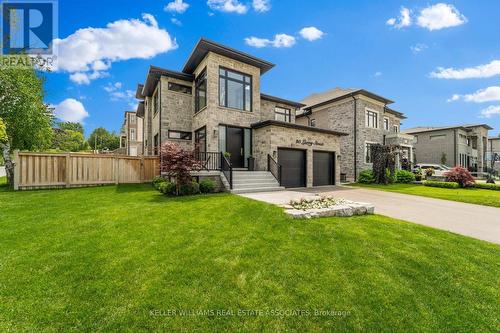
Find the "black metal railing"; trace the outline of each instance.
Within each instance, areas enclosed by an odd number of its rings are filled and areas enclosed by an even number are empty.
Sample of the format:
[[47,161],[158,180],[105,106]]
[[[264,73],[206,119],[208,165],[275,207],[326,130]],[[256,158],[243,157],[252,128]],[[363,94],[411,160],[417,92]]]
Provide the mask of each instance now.
[[282,166],[278,163],[277,162],[272,156],[268,154],[268,170],[276,179],[281,186],[281,184]]
[[230,189],[233,189],[233,168],[231,163],[221,151],[220,155],[220,159],[221,163],[220,164],[221,168],[220,169],[226,178],[229,183],[230,187]]
[[220,153],[216,152],[195,152],[195,156],[198,161],[200,162],[202,169],[202,170],[211,171],[217,171],[221,170],[221,164]]

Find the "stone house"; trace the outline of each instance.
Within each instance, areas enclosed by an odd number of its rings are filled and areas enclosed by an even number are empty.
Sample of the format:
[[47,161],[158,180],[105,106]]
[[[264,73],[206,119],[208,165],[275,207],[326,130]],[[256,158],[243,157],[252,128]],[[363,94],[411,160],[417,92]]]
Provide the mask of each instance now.
[[338,158],[343,181],[356,181],[361,171],[372,168],[370,147],[374,144],[395,144],[402,147],[398,166],[409,165],[413,162],[413,136],[400,133],[401,121],[406,118],[403,114],[387,107],[393,101],[363,89],[348,89],[336,88],[325,92],[314,94],[304,99],[301,103],[305,104],[297,116],[297,123],[304,125],[349,133],[348,136],[341,137],[341,149]]
[[121,129],[120,140],[120,148],[116,151],[119,153],[130,156],[138,156],[143,155],[143,122],[142,118],[136,116],[136,112],[128,111],[124,113],[124,121]]
[[417,163],[421,163],[444,164],[448,166],[462,166],[474,172],[485,172],[487,167],[486,160],[488,131],[493,128],[485,124],[477,124],[473,125],[465,125],[441,127],[417,127],[403,131],[415,137],[415,141],[416,159]]
[[138,86],[136,97],[141,100],[136,114],[144,120],[143,143],[145,155],[159,155],[162,142],[174,142],[184,148],[195,150],[205,169],[202,176],[220,177],[222,184],[236,192],[247,192],[263,190],[277,190],[287,187],[306,187],[338,184],[341,170],[337,165],[337,157],[340,153],[342,137],[348,134],[336,130],[312,127],[296,123],[296,113],[304,104],[261,93],[261,77],[274,67],[272,63],[206,39],[200,39],[184,65],[182,71],[174,71],[151,66],[144,83]]

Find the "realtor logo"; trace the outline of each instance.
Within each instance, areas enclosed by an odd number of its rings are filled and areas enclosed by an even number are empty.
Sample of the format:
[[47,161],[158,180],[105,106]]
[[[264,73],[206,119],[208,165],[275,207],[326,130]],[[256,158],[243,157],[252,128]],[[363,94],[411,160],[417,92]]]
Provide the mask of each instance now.
[[52,41],[56,38],[57,22],[57,0],[32,1],[28,0],[5,0],[1,2],[1,22],[2,35],[1,49],[3,55],[53,55],[53,46]]

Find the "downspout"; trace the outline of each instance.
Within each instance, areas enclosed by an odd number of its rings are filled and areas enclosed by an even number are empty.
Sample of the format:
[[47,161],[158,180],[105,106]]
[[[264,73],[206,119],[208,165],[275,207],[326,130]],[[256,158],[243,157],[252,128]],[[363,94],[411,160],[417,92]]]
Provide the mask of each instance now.
[[159,108],[158,113],[159,111],[159,125],[158,130],[159,128],[158,137],[159,135],[159,140],[158,145],[159,143],[158,151],[158,155],[161,162],[161,155],[162,135],[162,129],[161,127],[162,123],[161,118],[162,120],[162,111],[161,92],[161,75],[158,84],[158,94]]
[[358,181],[357,180],[357,99],[351,94],[352,99],[353,97],[354,107],[354,182]]

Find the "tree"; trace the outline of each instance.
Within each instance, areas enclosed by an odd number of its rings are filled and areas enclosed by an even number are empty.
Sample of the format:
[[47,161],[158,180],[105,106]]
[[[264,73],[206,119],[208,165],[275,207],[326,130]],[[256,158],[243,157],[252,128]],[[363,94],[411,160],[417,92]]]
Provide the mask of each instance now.
[[375,179],[375,183],[382,184],[386,185],[393,182],[395,178],[396,157],[399,153],[398,151],[399,147],[393,145],[389,146],[377,144],[373,144],[375,145],[371,145],[371,156],[373,163],[373,174]]
[[[7,134],[6,132],[6,128],[5,124],[1,118],[0,119],[0,143],[4,143],[8,142]],[[3,165],[3,155],[0,155],[0,165]]]
[[160,171],[161,175],[167,175],[167,176],[175,179],[176,189],[176,194],[179,195],[181,186],[189,184],[192,180],[191,171],[200,171],[202,167],[200,161],[195,156],[195,151],[184,150],[174,143],[170,142],[166,142],[161,145],[160,162]]
[[442,152],[441,159],[441,163],[442,165],[446,165],[447,160],[447,156],[446,153]]
[[6,128],[7,140],[0,145],[5,163],[8,185],[13,186],[13,177],[14,167],[11,157],[13,149],[36,151],[50,147],[53,134],[52,130],[53,120],[52,112],[44,103],[43,79],[40,75],[34,68],[18,67],[2,67],[0,70],[0,118],[2,118]]
[[54,136],[52,148],[62,151],[71,152],[76,152],[90,149],[90,148],[82,133],[78,131],[70,130],[54,129]]
[[104,128],[100,127],[94,130],[89,137],[88,141],[88,145],[93,149],[102,150],[114,150],[120,147],[120,137],[113,132],[111,133]]
[[59,129],[64,130],[69,130],[79,132],[82,134],[84,134],[84,130],[83,125],[79,123],[67,122],[59,122],[58,125]]

